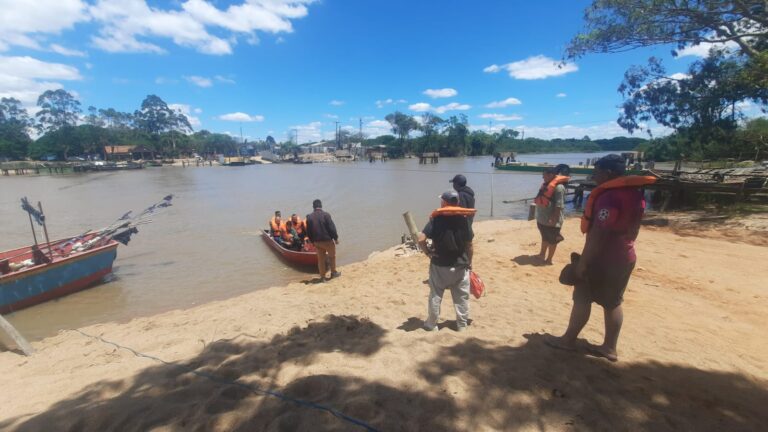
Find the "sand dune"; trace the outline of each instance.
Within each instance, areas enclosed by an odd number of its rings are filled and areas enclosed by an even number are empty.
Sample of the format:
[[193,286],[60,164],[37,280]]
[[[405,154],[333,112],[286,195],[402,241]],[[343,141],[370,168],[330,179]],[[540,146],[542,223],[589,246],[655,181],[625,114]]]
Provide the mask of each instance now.
[[[614,364],[585,354],[556,351],[541,343],[544,333],[561,334],[569,317],[571,289],[557,283],[557,275],[571,250],[580,250],[583,240],[575,220],[568,220],[554,266],[536,267],[527,256],[538,252],[538,233],[531,223],[520,221],[490,221],[476,224],[476,269],[488,286],[488,296],[472,301],[472,324],[466,333],[452,331],[453,309],[449,298],[445,298],[440,332],[429,333],[419,330],[426,311],[427,258],[394,248],[342,269],[344,276],[327,284],[297,283],[202,306],[139,319],[126,324],[109,323],[66,332],[33,344],[39,353],[28,359],[8,351],[0,353],[0,429],[21,431],[62,430],[82,431],[209,430],[325,431],[366,429],[404,431],[481,430],[762,430],[768,422],[768,351],[764,339],[768,333],[767,248],[726,239],[679,236],[663,228],[643,229],[638,242],[639,263],[626,295],[625,323],[619,346],[620,362]],[[602,340],[602,312],[597,307],[582,337],[594,343]],[[102,337],[155,359],[140,356],[86,335]]]

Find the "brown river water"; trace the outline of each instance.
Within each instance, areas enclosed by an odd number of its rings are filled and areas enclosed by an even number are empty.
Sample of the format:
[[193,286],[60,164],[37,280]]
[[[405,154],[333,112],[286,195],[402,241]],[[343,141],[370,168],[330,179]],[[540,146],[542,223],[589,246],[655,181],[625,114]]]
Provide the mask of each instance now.
[[[287,266],[258,236],[275,210],[281,210],[284,215],[310,213],[313,198],[322,199],[324,209],[332,215],[340,235],[337,253],[339,266],[366,259],[371,253],[397,245],[407,230],[401,214],[410,211],[421,229],[430,211],[439,205],[439,193],[452,188],[449,179],[462,172],[476,193],[478,213],[476,220],[526,217],[527,204],[502,202],[534,196],[541,180],[540,175],[493,170],[490,157],[440,159],[438,164],[419,165],[417,158],[373,163],[364,162],[302,165],[276,164],[235,167],[163,167],[131,171],[62,175],[0,177],[0,251],[32,244],[28,218],[20,208],[19,199],[25,195],[34,203],[41,201],[46,214],[51,239],[64,238],[110,224],[128,210],[139,212],[168,194],[174,194],[173,206],[152,217],[153,223],[141,227],[128,246],[120,245],[112,276],[105,284],[5,316],[28,338],[37,339],[55,334],[58,330],[111,321],[122,321],[175,309],[179,309],[287,283],[311,279],[314,275]],[[527,161],[576,162],[602,154],[525,155]]]

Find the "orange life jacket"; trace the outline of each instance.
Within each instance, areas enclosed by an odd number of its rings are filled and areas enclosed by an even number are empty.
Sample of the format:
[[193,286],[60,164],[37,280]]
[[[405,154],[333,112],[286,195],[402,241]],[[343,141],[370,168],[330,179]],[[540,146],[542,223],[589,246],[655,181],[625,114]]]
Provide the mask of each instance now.
[[570,179],[570,176],[565,176],[557,175],[554,179],[547,184],[543,183],[537,195],[534,200],[534,203],[539,206],[548,206],[554,194],[557,185],[563,184],[563,185],[568,183]]
[[429,218],[434,218],[438,216],[463,216],[467,217],[470,216],[474,216],[477,210],[475,209],[464,208],[456,206],[446,206],[437,209],[432,212]]
[[591,191],[586,203],[580,226],[582,233],[587,233],[591,225],[593,218],[594,205],[598,197],[606,190],[629,187],[640,187],[655,183],[658,178],[651,176],[623,176],[608,181],[599,185]]
[[272,217],[269,222],[270,223],[270,227],[273,233],[279,233],[284,226],[285,222],[281,220],[279,224],[276,222],[275,217]]
[[296,230],[297,234],[301,234],[305,232],[306,228],[306,224],[304,220],[303,220],[299,217],[297,217],[297,221],[293,222],[293,228]]

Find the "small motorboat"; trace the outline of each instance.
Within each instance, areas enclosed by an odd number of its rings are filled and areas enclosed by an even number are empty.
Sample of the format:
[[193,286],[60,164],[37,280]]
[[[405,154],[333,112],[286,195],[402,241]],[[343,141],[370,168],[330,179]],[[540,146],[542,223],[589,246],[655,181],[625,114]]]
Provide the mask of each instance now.
[[317,266],[317,254],[313,251],[298,251],[289,249],[285,247],[277,241],[269,234],[269,230],[262,230],[261,234],[264,241],[286,261],[292,264],[303,266]]

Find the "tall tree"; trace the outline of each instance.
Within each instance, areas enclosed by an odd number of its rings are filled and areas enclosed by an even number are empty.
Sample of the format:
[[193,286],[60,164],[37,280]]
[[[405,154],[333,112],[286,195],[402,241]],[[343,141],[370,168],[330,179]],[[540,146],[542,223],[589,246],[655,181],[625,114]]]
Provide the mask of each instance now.
[[75,126],[79,118],[81,112],[80,103],[73,95],[62,89],[56,90],[48,90],[39,96],[37,102],[37,106],[41,108],[36,114],[38,122],[38,130],[42,133],[53,131],[66,126]]
[[388,114],[385,118],[386,121],[390,123],[391,129],[400,139],[401,150],[403,153],[407,152],[405,145],[405,140],[411,132],[418,129],[418,124],[414,118],[398,111],[394,113]]
[[686,130],[686,134],[692,138],[700,134],[716,134],[735,129],[738,118],[738,101],[753,101],[765,107],[768,101],[768,4],[763,0],[595,0],[585,13],[585,30],[575,36],[566,49],[565,60],[575,59],[591,52],[612,53],[645,46],[673,44],[679,49],[704,44],[711,47],[708,57],[693,64],[685,76],[669,76],[659,60],[651,58],[646,67],[634,67],[627,72],[619,90],[626,98],[619,124],[630,132],[639,129],[643,123],[651,119],[663,125]]
[[176,131],[184,133],[193,131],[193,129],[187,117],[183,114],[170,108],[165,101],[155,95],[149,95],[142,101],[141,108],[134,113],[134,117],[138,127],[143,130],[152,135],[158,135],[163,132]]
[[439,132],[440,128],[445,122],[443,119],[431,113],[427,112],[422,115],[422,119],[420,123],[419,128],[425,136],[426,140],[426,149],[430,151],[434,151],[433,146],[432,138],[435,134]]
[[21,159],[27,156],[28,147],[31,142],[28,132],[28,130],[32,123],[26,110],[21,106],[21,102],[14,98],[2,98],[0,101],[0,157],[12,159]]
[[[142,101],[141,109],[134,112],[134,120],[140,130],[143,130],[155,139],[159,148],[163,153],[168,154],[176,155],[177,151],[177,143],[181,143],[182,139],[177,133],[185,134],[194,131],[187,117],[179,111],[174,110],[169,107],[166,102],[156,95],[149,95]],[[164,133],[167,134],[167,139],[161,139],[160,135]]]

